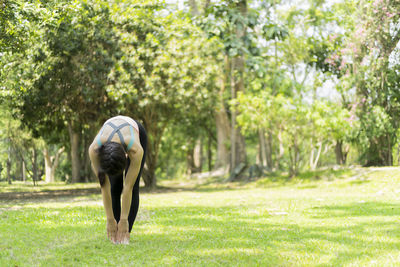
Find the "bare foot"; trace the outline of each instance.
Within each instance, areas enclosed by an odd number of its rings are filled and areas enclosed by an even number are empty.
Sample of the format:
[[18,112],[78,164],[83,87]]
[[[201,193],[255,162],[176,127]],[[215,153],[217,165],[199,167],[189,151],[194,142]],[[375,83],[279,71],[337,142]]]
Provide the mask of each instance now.
[[121,244],[129,244],[130,233],[129,232],[129,224],[127,219],[121,219],[118,224],[117,238],[117,242]]
[[115,244],[116,244],[117,240],[117,223],[115,219],[113,218],[107,220],[107,235],[109,240]]

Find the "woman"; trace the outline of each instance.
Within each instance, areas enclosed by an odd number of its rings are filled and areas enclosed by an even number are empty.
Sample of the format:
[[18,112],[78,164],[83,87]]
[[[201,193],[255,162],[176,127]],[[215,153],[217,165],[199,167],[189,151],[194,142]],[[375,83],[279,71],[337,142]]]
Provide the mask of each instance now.
[[147,139],[147,135],[143,126],[139,123],[129,117],[123,116],[116,116],[106,121],[89,148],[89,154],[93,170],[100,182],[104,207],[107,219],[107,234],[109,239],[114,243],[129,244],[129,236],[138,211],[139,201],[139,182],[141,173],[145,160]]

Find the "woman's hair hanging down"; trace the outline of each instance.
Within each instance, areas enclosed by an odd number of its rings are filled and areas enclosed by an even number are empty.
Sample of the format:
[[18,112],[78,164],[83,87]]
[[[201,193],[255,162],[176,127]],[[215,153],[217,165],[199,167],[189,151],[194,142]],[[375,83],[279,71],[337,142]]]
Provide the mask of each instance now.
[[99,182],[101,186],[101,188],[104,184],[106,178],[105,173],[104,171],[99,171],[98,176]]
[[100,163],[100,167],[101,169],[98,174],[99,181],[101,186],[103,186],[105,179],[105,174],[112,176],[119,175],[125,170],[127,162],[127,158],[126,153],[124,148],[121,144],[114,142],[107,142],[101,146],[98,150]]

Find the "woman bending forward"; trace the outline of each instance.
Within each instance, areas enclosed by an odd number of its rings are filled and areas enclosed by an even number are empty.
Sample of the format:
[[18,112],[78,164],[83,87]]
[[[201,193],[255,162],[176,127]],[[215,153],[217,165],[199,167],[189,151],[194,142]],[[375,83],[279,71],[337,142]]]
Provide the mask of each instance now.
[[100,182],[104,207],[107,219],[107,234],[109,239],[114,243],[129,244],[129,236],[138,211],[139,203],[139,181],[145,160],[147,140],[147,135],[143,126],[139,123],[129,117],[123,116],[116,116],[106,121],[100,130],[95,139],[89,148],[89,154],[93,170]]

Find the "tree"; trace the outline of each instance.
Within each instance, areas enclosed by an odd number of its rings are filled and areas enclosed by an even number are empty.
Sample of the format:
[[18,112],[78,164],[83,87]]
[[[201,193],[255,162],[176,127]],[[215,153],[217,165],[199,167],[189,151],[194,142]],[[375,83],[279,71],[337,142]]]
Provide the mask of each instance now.
[[11,173],[15,174],[20,173],[24,181],[26,180],[25,172],[32,178],[34,184],[41,179],[43,171],[41,167],[42,158],[40,156],[38,152],[43,146],[43,140],[33,138],[30,132],[17,120],[13,118],[6,101],[0,104],[0,112],[2,119],[0,122],[0,144],[3,149],[2,150],[3,155],[1,158],[2,164],[0,165],[6,166],[8,183],[11,184]]
[[[215,42],[206,40],[203,34],[197,27],[193,26],[187,18],[178,14],[171,14],[163,18],[155,15],[164,7],[156,2],[140,6],[126,2],[123,9],[114,6],[115,17],[123,55],[114,70],[113,74],[118,82],[108,87],[108,91],[111,97],[119,102],[119,111],[138,119],[144,124],[149,137],[145,170],[143,176],[146,187],[153,188],[157,185],[155,173],[163,134],[167,128],[183,122],[187,123],[186,127],[191,128],[199,126],[198,122],[209,118],[207,111],[214,105],[214,97],[216,70],[215,66],[206,62],[214,62]],[[197,118],[192,121],[187,118]]]
[[43,151],[45,163],[45,181],[46,183],[50,183],[55,182],[55,174],[57,167],[58,167],[61,154],[64,152],[65,147],[61,147],[57,149],[56,148],[55,155],[51,156],[50,148],[49,147],[45,147]]
[[245,144],[245,140],[239,128],[236,123],[237,109],[233,106],[230,107],[230,124],[226,123],[228,118],[225,114],[226,99],[231,100],[235,103],[238,92],[245,92],[245,79],[246,63],[250,61],[254,52],[258,51],[256,47],[252,47],[254,36],[248,32],[250,28],[254,34],[254,29],[257,22],[257,12],[253,9],[248,9],[247,1],[225,1],[210,4],[204,17],[199,19],[198,22],[206,33],[211,37],[217,36],[223,44],[224,68],[220,73],[225,73],[225,77],[221,77],[221,95],[225,94],[225,89],[230,89],[230,97],[220,96],[220,102],[217,107],[216,114],[218,145],[218,150],[217,154],[223,159],[226,145],[226,132],[230,129],[230,160],[231,180],[236,179],[239,174],[236,169],[237,166],[242,166],[247,164],[247,158]]
[[[357,115],[360,121],[360,134],[355,141],[359,144],[365,144],[361,148],[361,157],[365,165],[393,165],[392,149],[396,139],[396,134],[399,127],[399,116],[400,106],[399,81],[396,77],[400,68],[399,61],[399,55],[395,52],[400,40],[399,27],[400,17],[399,13],[400,3],[396,1],[388,1],[384,0],[368,1],[361,0],[358,4],[359,8],[357,14],[352,34],[347,39],[347,45],[341,52],[340,56],[343,75],[341,79],[346,90],[356,90],[356,99]],[[370,123],[381,119],[381,123]]]
[[[108,97],[105,89],[108,82],[108,76],[115,60],[114,55],[118,56],[117,43],[109,11],[106,5],[100,2],[88,2],[58,3],[47,8],[53,8],[58,11],[49,14],[44,11],[44,24],[37,30],[33,45],[27,52],[35,56],[24,59],[21,55],[18,59],[24,63],[23,80],[14,85],[14,103],[20,114],[22,122],[32,130],[35,136],[41,136],[51,143],[68,144],[72,163],[72,182],[80,181],[82,156],[89,144],[82,147],[81,138],[84,133],[94,136],[90,126],[98,125],[102,118],[107,117],[113,110],[113,103]],[[55,131],[64,135],[54,135]],[[69,141],[65,136],[69,136]]]
[[351,136],[358,126],[352,119],[350,112],[339,104],[326,101],[317,100],[312,104],[308,117],[312,124],[312,140],[316,140],[318,147],[317,154],[314,153],[314,144],[311,148],[310,159],[310,166],[312,170],[316,170],[321,153],[323,145],[329,146],[334,145],[335,149],[336,163],[342,165],[346,163],[347,155],[349,149],[348,145],[343,149],[344,142],[349,143]]

